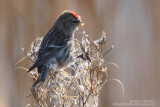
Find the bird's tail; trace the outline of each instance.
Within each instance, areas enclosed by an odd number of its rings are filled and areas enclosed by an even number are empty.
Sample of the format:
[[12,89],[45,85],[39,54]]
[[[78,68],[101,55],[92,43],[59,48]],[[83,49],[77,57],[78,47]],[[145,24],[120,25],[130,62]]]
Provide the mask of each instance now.
[[33,87],[35,87],[40,81],[44,82],[46,77],[47,77],[48,74],[50,70],[46,65],[42,65],[38,67],[38,73],[40,73],[39,77],[38,78],[32,86]]
[[35,64],[29,68],[28,73],[32,70],[36,68],[38,66]]

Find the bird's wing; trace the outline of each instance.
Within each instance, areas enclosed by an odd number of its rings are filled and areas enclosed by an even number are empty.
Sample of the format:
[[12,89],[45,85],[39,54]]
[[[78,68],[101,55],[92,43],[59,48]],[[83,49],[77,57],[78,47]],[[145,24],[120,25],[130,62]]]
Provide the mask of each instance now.
[[50,45],[52,46],[45,47],[47,48],[39,49],[38,56],[38,58],[31,68],[30,68],[28,72],[43,64],[45,63],[51,58],[55,56],[60,48],[61,48],[63,47],[54,46]]

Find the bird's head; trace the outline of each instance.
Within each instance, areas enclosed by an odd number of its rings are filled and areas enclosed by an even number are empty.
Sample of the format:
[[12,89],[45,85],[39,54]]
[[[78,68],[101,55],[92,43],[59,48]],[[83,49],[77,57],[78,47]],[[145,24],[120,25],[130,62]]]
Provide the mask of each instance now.
[[58,30],[62,30],[67,33],[73,33],[76,29],[78,26],[82,26],[83,24],[80,18],[80,16],[79,16],[75,13],[72,11],[67,10],[63,12],[62,13],[58,18],[55,24],[55,26],[56,26],[60,29]]

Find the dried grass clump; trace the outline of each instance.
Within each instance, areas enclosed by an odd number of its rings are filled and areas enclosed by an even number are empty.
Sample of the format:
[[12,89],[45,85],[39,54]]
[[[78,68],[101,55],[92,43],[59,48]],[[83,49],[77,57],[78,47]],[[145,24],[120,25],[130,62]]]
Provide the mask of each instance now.
[[[75,41],[74,48],[74,54],[76,58],[72,64],[62,69],[57,71],[54,66],[47,77],[44,83],[39,84],[33,89],[32,87],[31,92],[32,94],[35,98],[41,107],[87,107],[92,104],[92,107],[97,107],[98,105],[98,99],[100,92],[100,91],[104,85],[108,80],[107,66],[105,65],[103,57],[109,52],[107,51],[103,56],[102,54],[102,50],[106,40],[106,36],[104,32],[102,34],[101,38],[97,40],[93,41],[83,32],[83,34],[82,41],[77,40],[73,40]],[[26,57],[30,59],[30,60],[34,62],[37,58],[37,54],[39,47],[42,38],[37,38],[31,45],[31,47],[30,52],[26,53]],[[30,77],[35,81],[38,77],[38,73],[37,73],[36,69],[29,73]],[[118,79],[117,82],[121,83]],[[90,97],[92,99],[89,101]]]

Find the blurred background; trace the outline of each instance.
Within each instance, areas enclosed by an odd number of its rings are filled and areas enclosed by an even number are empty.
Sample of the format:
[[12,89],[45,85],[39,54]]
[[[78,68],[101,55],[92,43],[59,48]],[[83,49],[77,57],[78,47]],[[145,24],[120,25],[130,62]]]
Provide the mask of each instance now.
[[[31,79],[24,70],[15,70],[15,63],[21,58],[25,56],[24,52],[21,49],[29,50],[30,44],[35,38],[44,36],[54,23],[61,12],[67,9],[72,10],[79,14],[86,26],[84,26],[86,33],[96,39],[101,36],[102,30],[106,32],[107,36],[107,43],[105,46],[104,51],[108,50],[113,44],[116,47],[104,57],[106,61],[117,63],[120,69],[118,69],[112,65],[108,65],[109,79],[114,78],[118,79],[123,83],[125,90],[125,96],[121,101],[122,95],[122,89],[119,83],[112,81],[108,82],[101,90],[99,102],[99,107],[112,107],[119,103],[129,103],[135,100],[142,101],[146,100],[154,104],[149,106],[160,107],[160,84],[159,86],[160,78],[160,0],[0,0],[0,69],[0,107],[25,107],[28,103],[34,104],[34,100],[33,97],[24,98],[29,95],[32,83]],[[75,38],[80,38],[77,31]],[[136,105],[136,107],[146,106],[144,105]],[[19,66],[25,66],[25,64],[20,64]],[[128,106],[118,105],[117,106],[126,107]]]

